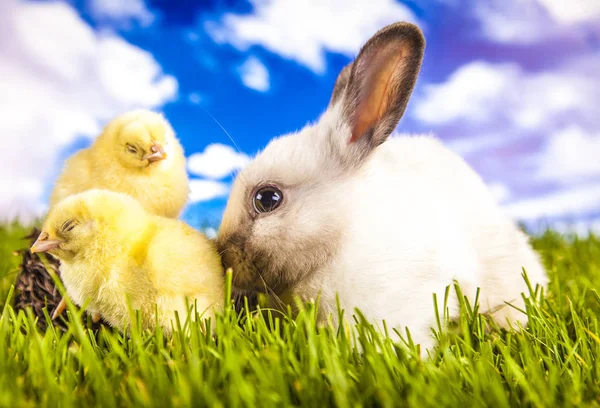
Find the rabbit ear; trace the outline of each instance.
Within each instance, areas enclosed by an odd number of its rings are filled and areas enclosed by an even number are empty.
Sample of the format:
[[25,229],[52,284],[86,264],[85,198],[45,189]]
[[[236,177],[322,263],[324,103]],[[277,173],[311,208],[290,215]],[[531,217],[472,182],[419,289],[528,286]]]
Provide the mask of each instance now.
[[[364,45],[351,67],[348,82],[345,87],[342,112],[351,129],[350,144],[368,136],[370,140],[365,145],[376,146],[384,142],[395,128],[404,112],[418,76],[424,51],[425,41],[422,33],[418,27],[409,23],[395,23],[380,30]],[[338,81],[341,86],[347,73],[342,72]],[[332,99],[336,99],[336,93],[340,93],[337,82]]]
[[334,105],[341,97],[343,95],[349,80],[353,63],[349,63],[342,69],[336,80],[329,103],[330,107]]

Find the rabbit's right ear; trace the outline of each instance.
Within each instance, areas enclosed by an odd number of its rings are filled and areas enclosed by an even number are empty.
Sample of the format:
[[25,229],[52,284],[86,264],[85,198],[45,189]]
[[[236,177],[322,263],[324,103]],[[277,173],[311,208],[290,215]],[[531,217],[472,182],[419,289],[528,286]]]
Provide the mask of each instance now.
[[361,148],[371,149],[384,142],[393,131],[403,114],[415,84],[420,68],[425,46],[425,41],[421,31],[417,26],[409,23],[395,23],[384,28],[375,34],[362,48],[354,62],[343,70],[338,79],[330,103],[334,103],[340,98],[343,119],[350,127],[352,137],[345,143],[366,142],[360,144]]

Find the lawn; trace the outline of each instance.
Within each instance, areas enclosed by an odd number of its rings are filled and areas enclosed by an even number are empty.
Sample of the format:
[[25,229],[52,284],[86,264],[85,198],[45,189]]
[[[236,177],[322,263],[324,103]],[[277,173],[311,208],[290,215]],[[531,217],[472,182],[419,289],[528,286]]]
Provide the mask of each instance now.
[[[597,316],[600,312],[600,297],[596,291],[600,284],[600,243],[597,237],[568,239],[550,231],[534,239],[534,245],[542,255],[551,277],[549,292],[526,305],[531,325],[524,331],[500,331],[493,323],[477,313],[473,302],[464,302],[461,320],[455,325],[449,325],[442,314],[436,333],[442,343],[433,356],[421,359],[413,347],[406,347],[396,332],[380,333],[358,316],[352,334],[329,327],[316,328],[314,305],[308,305],[294,318],[273,313],[254,314],[250,317],[239,316],[229,308],[212,323],[216,336],[206,335],[201,323],[189,324],[182,320],[174,338],[164,339],[161,332],[144,332],[134,329],[128,338],[106,328],[94,333],[75,319],[76,310],[71,309],[71,322],[67,332],[49,329],[45,334],[38,331],[31,315],[16,313],[8,303],[19,259],[11,254],[13,250],[26,246],[27,242],[19,239],[28,232],[21,227],[0,228],[0,300],[0,406],[200,406],[392,406],[438,407],[445,406],[534,406],[538,407],[579,406],[600,406],[600,364],[595,362],[600,353],[600,333]],[[445,299],[436,299],[441,309]]]

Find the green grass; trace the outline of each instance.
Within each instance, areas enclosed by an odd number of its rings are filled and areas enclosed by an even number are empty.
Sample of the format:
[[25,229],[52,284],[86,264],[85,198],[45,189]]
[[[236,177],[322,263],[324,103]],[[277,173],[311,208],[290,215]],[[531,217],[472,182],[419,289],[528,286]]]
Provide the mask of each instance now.
[[[600,287],[600,243],[597,237],[569,240],[549,231],[533,243],[544,257],[551,279],[549,293],[526,306],[531,325],[524,331],[501,331],[466,302],[456,329],[437,331],[442,345],[431,358],[421,360],[413,347],[406,348],[396,333],[381,334],[360,318],[352,334],[329,327],[316,328],[314,305],[308,305],[294,318],[267,313],[249,318],[239,317],[229,309],[214,322],[216,336],[205,335],[201,324],[182,323],[173,339],[164,339],[160,331],[150,333],[133,330],[129,338],[104,329],[95,334],[80,324],[72,323],[67,333],[50,330],[41,334],[36,328],[32,317],[4,305],[0,319],[0,406],[228,406],[412,406],[417,407],[464,406],[533,406],[537,407],[574,406],[600,406],[600,364],[595,362],[600,353],[600,334],[598,320],[600,297],[594,289]],[[9,253],[21,244],[17,238],[23,234],[1,230],[5,241],[2,257],[2,272],[13,271],[15,264]],[[15,275],[9,273],[5,279],[9,284]],[[440,326],[445,327],[445,318],[440,316]],[[10,296],[5,290],[0,299]]]
[[27,244],[27,240],[23,239],[31,230],[31,228],[26,228],[16,223],[9,225],[0,225],[0,309],[10,287],[15,281],[18,271],[18,267],[21,259],[15,251],[26,248]]

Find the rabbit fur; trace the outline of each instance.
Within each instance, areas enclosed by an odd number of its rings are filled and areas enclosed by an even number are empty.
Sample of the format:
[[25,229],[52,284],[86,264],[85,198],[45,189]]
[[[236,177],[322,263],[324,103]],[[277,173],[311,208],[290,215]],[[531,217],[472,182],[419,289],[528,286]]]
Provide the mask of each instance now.
[[[481,288],[480,307],[483,312],[496,310],[493,315],[501,326],[519,321],[526,325],[527,316],[504,302],[522,308],[528,290],[522,275],[522,267],[533,284],[547,285],[546,274],[526,235],[503,212],[482,180],[465,161],[431,135],[390,136],[404,111],[419,72],[424,49],[424,39],[419,29],[410,23],[395,23],[379,31],[366,43],[353,63],[344,68],[337,79],[328,108],[317,121],[294,133],[275,138],[236,177],[217,238],[225,267],[232,267],[234,288],[241,293],[265,292],[275,297],[287,292],[307,300],[320,297],[320,319],[336,318],[336,296],[348,316],[356,308],[375,323],[385,320],[388,325],[402,330],[408,327],[415,342],[428,349],[433,343],[430,329],[435,320],[433,293],[443,300],[446,288],[456,280],[469,300],[473,302],[477,288]],[[263,186],[272,186],[282,193],[281,203],[270,212],[257,211],[253,203]],[[459,307],[456,298],[451,298],[450,317],[457,317]]]

